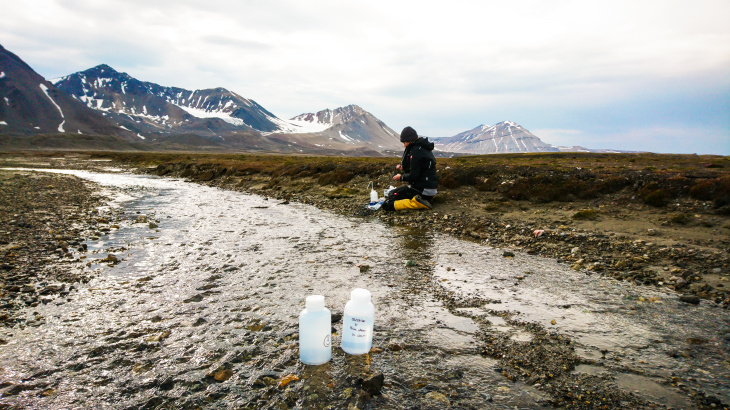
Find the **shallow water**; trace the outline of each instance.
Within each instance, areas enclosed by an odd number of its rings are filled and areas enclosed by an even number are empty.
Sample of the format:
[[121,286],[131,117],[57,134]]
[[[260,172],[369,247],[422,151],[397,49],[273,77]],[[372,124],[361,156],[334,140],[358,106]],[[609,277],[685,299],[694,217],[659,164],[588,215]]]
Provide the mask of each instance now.
[[[666,382],[675,374],[692,387],[730,402],[729,344],[722,336],[730,330],[727,312],[703,302],[700,306],[682,304],[674,295],[573,271],[550,260],[523,255],[505,259],[499,250],[442,235],[386,226],[377,220],[343,217],[308,206],[191,184],[184,181],[132,175],[64,171],[105,185],[126,218],[109,234],[88,240],[90,266],[83,269],[96,271],[94,279],[71,294],[25,312],[37,325],[4,331],[8,344],[0,347],[1,403],[19,407],[46,408],[231,407],[344,406],[353,401],[356,374],[378,371],[385,374],[385,387],[367,406],[397,408],[435,405],[433,391],[461,407],[530,408],[548,399],[538,388],[503,378],[496,360],[478,355],[480,330],[507,333],[516,342],[529,343],[532,335],[511,320],[538,322],[575,340],[578,354],[592,364],[577,367],[575,372],[610,372],[621,388],[652,401],[675,408],[692,408],[692,402]],[[352,289],[360,286],[371,291],[376,309],[374,345],[384,351],[366,356],[348,356],[338,348],[339,336],[333,334],[333,361],[316,368],[299,364],[296,347],[297,317],[308,294],[323,294],[330,309],[341,313]],[[442,290],[458,298],[485,300],[491,303],[447,310]],[[122,261],[112,267],[100,261],[112,252]],[[286,386],[275,385],[292,373],[300,378]],[[159,225],[154,229],[140,218],[140,214]],[[221,383],[212,376],[227,373],[229,378]],[[472,318],[487,319],[488,329]]]

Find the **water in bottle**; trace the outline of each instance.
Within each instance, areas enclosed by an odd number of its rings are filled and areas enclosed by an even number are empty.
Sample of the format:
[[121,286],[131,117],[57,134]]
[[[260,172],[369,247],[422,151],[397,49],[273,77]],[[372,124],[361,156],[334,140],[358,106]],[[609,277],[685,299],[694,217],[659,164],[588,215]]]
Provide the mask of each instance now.
[[357,288],[351,292],[351,298],[347,303],[344,310],[342,338],[341,347],[347,353],[355,355],[368,353],[372,347],[372,343],[374,320],[374,306],[371,302],[371,295],[369,291],[365,289]]
[[306,307],[301,312],[299,316],[299,345],[300,359],[303,363],[311,365],[318,365],[328,362],[331,358],[331,311],[325,307],[324,295],[311,295],[306,298]]

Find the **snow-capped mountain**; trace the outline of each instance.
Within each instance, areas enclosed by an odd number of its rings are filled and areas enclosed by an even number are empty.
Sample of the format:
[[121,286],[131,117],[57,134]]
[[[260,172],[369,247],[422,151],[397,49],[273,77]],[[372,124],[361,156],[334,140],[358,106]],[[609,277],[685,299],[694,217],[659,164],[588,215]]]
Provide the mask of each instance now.
[[157,143],[185,145],[197,140],[195,146],[216,149],[228,148],[317,153],[338,152],[361,152],[376,155],[383,151],[397,148],[398,135],[368,112],[355,105],[320,112],[316,114],[303,114],[287,121],[279,118],[254,101],[222,88],[194,90],[163,86],[138,80],[103,64],[93,68],[54,80],[54,84],[88,107],[100,111],[126,129],[130,130],[140,137]]
[[286,132],[295,134],[286,135],[288,139],[296,143],[304,143],[313,145],[317,147],[331,149],[345,149],[360,146],[364,146],[377,151],[388,151],[402,149],[399,142],[399,134],[394,131],[370,113],[356,105],[349,105],[332,110],[327,109],[314,113],[307,113],[296,116],[288,121],[289,125]]
[[86,107],[47,81],[17,56],[0,45],[0,134],[11,135],[27,135],[57,133],[63,133],[105,135],[124,138],[129,141],[134,141],[134,134],[123,129],[99,113]]
[[436,144],[436,149],[445,152],[473,154],[510,153],[533,152],[558,152],[558,148],[543,142],[537,137],[516,123],[509,121],[504,121],[492,126],[481,125],[471,130],[460,133],[452,137],[438,138],[433,139]]
[[122,125],[142,135],[156,135],[190,133],[203,136],[214,137],[239,131],[255,131],[270,132],[280,130],[279,119],[254,101],[222,88],[198,90],[193,91],[175,87],[167,87],[152,83],[138,80],[107,65],[103,64],[90,69],[53,80],[56,86],[87,106],[102,112]]

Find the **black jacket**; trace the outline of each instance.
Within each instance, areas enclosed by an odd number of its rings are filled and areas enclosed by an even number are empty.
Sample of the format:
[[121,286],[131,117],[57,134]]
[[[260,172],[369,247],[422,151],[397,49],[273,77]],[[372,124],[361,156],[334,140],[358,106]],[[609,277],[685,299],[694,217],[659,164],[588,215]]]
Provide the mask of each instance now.
[[434,143],[428,141],[428,138],[420,138],[406,146],[404,151],[401,164],[404,172],[400,179],[407,182],[415,188],[420,190],[427,189],[435,189],[438,187],[435,158],[433,154]]

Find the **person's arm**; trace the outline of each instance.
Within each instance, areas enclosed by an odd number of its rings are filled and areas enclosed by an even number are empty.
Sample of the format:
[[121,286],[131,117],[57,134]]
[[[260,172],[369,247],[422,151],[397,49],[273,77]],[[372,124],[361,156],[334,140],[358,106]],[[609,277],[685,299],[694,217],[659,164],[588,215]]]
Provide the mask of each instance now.
[[400,180],[412,183],[417,182],[420,178],[422,171],[424,159],[427,161],[427,158],[424,158],[417,149],[417,152],[413,153],[413,157],[411,159],[410,168],[410,172],[406,173],[401,176]]

